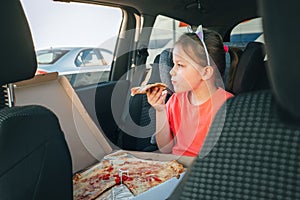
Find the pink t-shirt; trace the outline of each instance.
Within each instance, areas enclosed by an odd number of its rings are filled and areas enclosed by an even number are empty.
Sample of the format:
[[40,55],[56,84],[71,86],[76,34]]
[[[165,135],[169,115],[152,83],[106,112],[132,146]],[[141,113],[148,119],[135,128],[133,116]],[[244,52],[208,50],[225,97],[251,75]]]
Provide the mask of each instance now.
[[197,156],[202,146],[208,132],[213,119],[222,104],[229,98],[234,96],[220,87],[212,96],[212,97],[202,104],[200,105],[193,105],[189,102],[188,97],[188,93],[174,93],[167,103],[167,112],[171,133],[174,137],[175,143],[171,152],[176,155]]

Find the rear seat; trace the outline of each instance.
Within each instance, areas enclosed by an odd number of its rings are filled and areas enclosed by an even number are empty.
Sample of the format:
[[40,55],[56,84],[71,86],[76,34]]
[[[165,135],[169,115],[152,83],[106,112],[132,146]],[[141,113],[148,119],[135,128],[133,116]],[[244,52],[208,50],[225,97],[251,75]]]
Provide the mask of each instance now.
[[236,68],[231,68],[229,74],[229,79],[232,79],[232,83],[229,82],[226,89],[236,95],[241,93],[253,91],[258,90],[267,89],[270,87],[269,84],[266,71],[266,61],[264,61],[266,55],[265,48],[264,44],[259,42],[249,42],[240,57]]
[[[147,151],[155,151],[159,149],[156,144],[154,135],[156,130],[155,110],[151,106],[148,102],[146,95],[136,95],[129,98],[129,103],[128,114],[126,110],[124,111],[125,117],[123,117],[125,126],[129,126],[124,130],[120,130],[121,135],[123,143],[121,147],[124,149],[132,150]],[[171,54],[172,49],[165,49],[161,54],[157,55],[152,66],[150,73],[149,80],[145,80],[144,84],[147,84],[159,82],[163,82],[168,85],[168,87],[170,90],[167,99],[172,95],[173,87],[170,80],[170,76],[169,72],[173,66],[172,53]],[[137,125],[142,128],[138,129],[134,128],[130,129],[131,120]],[[132,135],[128,134],[130,132],[136,132]]]
[[168,49],[163,50],[161,54],[160,53],[159,68],[159,74],[156,76],[160,76],[162,82],[166,84],[169,89],[174,92],[173,86],[171,82],[171,77],[170,72],[172,68],[174,65],[173,61],[173,57],[172,53],[173,49],[172,48],[168,48]]

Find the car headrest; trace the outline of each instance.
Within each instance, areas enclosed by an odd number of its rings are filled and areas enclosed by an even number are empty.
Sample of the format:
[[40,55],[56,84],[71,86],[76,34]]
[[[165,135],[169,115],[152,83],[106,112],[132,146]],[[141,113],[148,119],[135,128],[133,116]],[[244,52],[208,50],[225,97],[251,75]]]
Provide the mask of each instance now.
[[[264,44],[259,42],[249,42],[240,57],[233,80],[232,91],[235,94],[244,93],[242,92],[247,92],[260,88],[255,88],[256,84],[259,80],[260,76],[265,75],[264,71],[265,69],[264,63],[265,65],[264,59],[266,54]],[[266,79],[268,78],[266,77],[261,77]]]
[[1,60],[0,69],[0,86],[5,84],[27,79],[32,78],[35,74],[37,66],[36,57],[30,30],[24,13],[21,4],[19,0],[10,0],[3,2],[0,8],[0,23],[2,28],[1,33],[0,41],[1,46],[0,55]]
[[172,91],[174,91],[173,85],[172,85],[171,81],[171,77],[170,72],[174,65],[173,60],[173,56],[172,52],[173,50],[172,48],[168,48],[168,49],[163,50],[161,54],[160,53],[159,67],[160,77],[162,82],[166,84],[168,88]]
[[[291,0],[287,2],[283,1],[263,0],[265,1],[260,1],[263,20],[264,34],[266,46],[268,54],[268,70],[271,81],[273,92],[280,106],[284,111],[295,119],[300,119],[300,94],[298,90],[300,87],[300,75],[299,52],[300,40],[296,37],[299,24],[298,20],[300,16],[299,9],[300,11],[300,5],[298,0]],[[277,13],[280,9],[280,15]]]
[[148,81],[148,83],[154,83],[161,82],[159,71],[159,63],[160,55],[157,55],[155,58],[152,66],[151,75]]

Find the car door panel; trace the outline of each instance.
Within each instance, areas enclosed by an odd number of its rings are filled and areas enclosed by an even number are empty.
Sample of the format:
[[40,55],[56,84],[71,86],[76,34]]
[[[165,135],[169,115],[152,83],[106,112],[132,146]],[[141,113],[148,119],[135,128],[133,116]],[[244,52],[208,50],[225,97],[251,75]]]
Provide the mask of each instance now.
[[[119,135],[118,126],[117,122],[120,121],[123,111],[126,97],[128,93],[129,85],[129,80],[122,80],[120,81],[115,81],[105,82],[76,89],[76,92],[81,100],[87,111],[90,115],[99,128],[104,132],[106,137],[115,145],[119,145]],[[114,92],[117,92],[118,99],[111,100]],[[111,108],[114,107],[114,109]]]

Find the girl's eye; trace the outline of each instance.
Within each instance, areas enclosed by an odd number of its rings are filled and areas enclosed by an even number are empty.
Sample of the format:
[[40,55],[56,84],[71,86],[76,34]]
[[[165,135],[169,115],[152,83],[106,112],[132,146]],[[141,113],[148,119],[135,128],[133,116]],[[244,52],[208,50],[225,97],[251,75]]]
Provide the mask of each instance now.
[[177,64],[179,68],[183,67],[183,65],[179,63],[180,64]]

